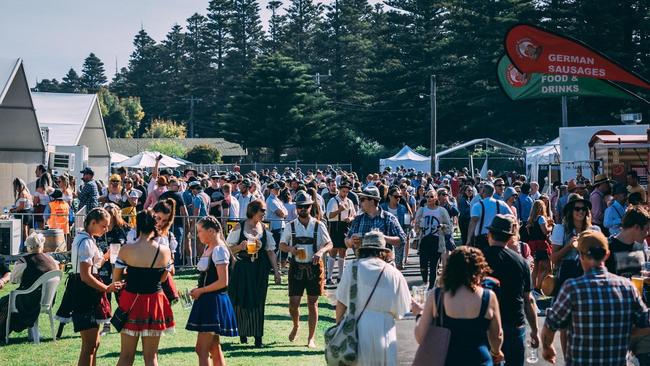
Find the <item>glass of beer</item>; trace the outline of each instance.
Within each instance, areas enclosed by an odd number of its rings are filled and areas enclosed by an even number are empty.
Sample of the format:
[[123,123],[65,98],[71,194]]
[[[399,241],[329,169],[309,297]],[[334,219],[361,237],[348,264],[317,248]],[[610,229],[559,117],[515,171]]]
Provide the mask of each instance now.
[[249,239],[247,243],[247,253],[251,255],[255,254],[257,251],[257,244],[255,240],[253,240]]
[[114,265],[118,256],[119,251],[121,247],[121,244],[117,243],[113,243],[112,245],[111,243],[109,248],[110,254],[110,263]]
[[306,260],[307,258],[307,252],[305,248],[299,247],[298,247],[296,251],[296,253],[297,259],[302,260]]
[[631,280],[633,284],[636,288],[641,296],[643,295],[643,292],[644,278],[639,276],[632,276]]

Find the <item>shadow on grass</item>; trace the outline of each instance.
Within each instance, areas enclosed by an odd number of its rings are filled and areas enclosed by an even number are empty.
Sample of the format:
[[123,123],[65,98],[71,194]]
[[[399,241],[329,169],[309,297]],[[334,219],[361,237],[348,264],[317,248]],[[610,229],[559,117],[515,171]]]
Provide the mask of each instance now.
[[[319,309],[322,309],[335,311],[336,307],[336,306],[326,302],[323,302],[319,303]],[[265,305],[268,307],[270,306],[275,307],[288,308],[288,300],[287,303],[269,303]],[[305,298],[301,303],[301,308],[305,307],[306,309],[307,305]]]
[[[162,355],[178,353],[190,353],[195,354],[195,347],[185,346],[187,347],[170,347],[160,348],[158,352],[159,355]],[[120,352],[110,352],[112,353],[107,353],[100,356],[97,358],[104,358],[119,357]],[[139,349],[136,353],[136,358],[142,356],[142,353]]]
[[[265,315],[265,319],[268,320],[290,321],[290,317],[287,311],[287,315],[277,315],[273,314],[269,315]],[[319,315],[319,321],[335,323],[335,318],[328,316],[324,316],[320,314]],[[308,321],[308,315],[305,310],[304,314],[300,314],[300,322],[304,322]]]
[[284,357],[297,356],[318,355],[322,355],[324,351],[316,350],[306,350],[302,351],[294,350],[282,350],[271,348],[265,348],[261,349],[234,350],[228,352],[228,357],[261,357],[265,356],[270,357]]

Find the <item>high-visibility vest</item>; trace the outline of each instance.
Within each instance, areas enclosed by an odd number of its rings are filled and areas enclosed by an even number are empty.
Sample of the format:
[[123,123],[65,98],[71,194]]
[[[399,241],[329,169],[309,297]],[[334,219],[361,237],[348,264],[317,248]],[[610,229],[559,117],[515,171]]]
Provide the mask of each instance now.
[[49,228],[54,229],[59,229],[63,230],[64,234],[69,234],[70,230],[69,223],[69,213],[70,207],[67,202],[60,200],[57,200],[49,202],[50,214],[48,221]]

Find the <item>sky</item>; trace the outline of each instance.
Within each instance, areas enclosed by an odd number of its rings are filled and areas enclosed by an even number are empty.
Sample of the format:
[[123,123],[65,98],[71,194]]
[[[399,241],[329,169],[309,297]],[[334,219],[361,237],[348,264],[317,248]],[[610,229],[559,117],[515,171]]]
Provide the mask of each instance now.
[[[110,79],[114,76],[116,61],[119,68],[127,66],[129,57],[133,49],[132,42],[135,35],[142,27],[157,41],[161,41],[176,22],[184,27],[186,19],[196,12],[205,15],[209,0],[111,0],[107,1],[91,0],[0,0],[0,58],[22,58],[30,86],[34,86],[37,79],[54,78],[60,81],[71,66],[80,74],[83,61],[92,51],[105,63],[107,77]],[[261,0],[260,4],[262,21],[266,22],[270,13],[266,8],[267,0]]]

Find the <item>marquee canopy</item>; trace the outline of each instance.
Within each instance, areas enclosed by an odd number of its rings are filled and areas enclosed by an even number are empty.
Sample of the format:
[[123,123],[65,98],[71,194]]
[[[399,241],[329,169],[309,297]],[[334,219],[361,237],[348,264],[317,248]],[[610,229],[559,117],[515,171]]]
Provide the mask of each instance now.
[[380,171],[388,167],[395,169],[401,166],[407,168],[412,168],[418,171],[428,172],[430,169],[430,158],[422,155],[412,150],[409,146],[405,145],[398,153],[391,157],[383,159],[380,159]]

